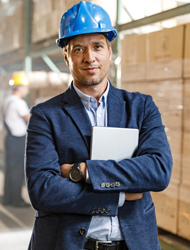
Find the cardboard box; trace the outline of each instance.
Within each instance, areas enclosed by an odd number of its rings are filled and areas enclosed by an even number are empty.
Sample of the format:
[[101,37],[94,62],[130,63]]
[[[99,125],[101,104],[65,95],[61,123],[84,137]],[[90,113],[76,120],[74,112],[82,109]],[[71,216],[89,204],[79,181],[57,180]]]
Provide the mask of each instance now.
[[147,55],[146,50],[147,42],[146,44],[147,39],[147,35],[141,35],[139,36],[135,35],[133,36],[129,36],[124,38],[121,42],[121,81],[125,81],[127,82],[141,80],[145,80],[146,78],[146,57]]
[[17,1],[13,3],[11,3],[11,10],[10,14],[9,12],[5,10],[5,16],[3,20],[1,20],[2,22],[0,29],[0,34],[1,32],[0,39],[0,54],[5,54],[5,53],[14,51],[15,49],[19,49],[24,47],[24,32],[23,34],[24,26],[24,1]]
[[178,185],[177,185],[170,183],[170,184],[167,189],[161,192],[153,192],[151,193],[153,201],[155,205],[156,214],[157,222],[158,227],[159,227],[172,233],[176,234],[177,232],[178,209],[178,207],[179,189]]
[[176,27],[155,32],[148,34],[148,55],[147,79],[173,79],[182,77],[183,54],[184,34],[184,26],[182,25]]
[[181,181],[182,162],[182,131],[168,130],[170,131],[166,131],[166,133],[168,140],[169,144],[170,144],[173,161],[173,168],[172,172],[171,181],[172,183],[179,184]]
[[31,38],[32,42],[35,42],[33,43],[46,39],[47,37],[47,16],[45,16],[41,18],[42,19],[32,23],[32,34]]
[[[32,11],[33,18],[31,18],[35,21],[39,21],[40,19],[41,18],[51,13],[53,9],[54,5],[54,4],[58,2],[57,0],[56,1],[50,0],[33,0],[33,13]],[[63,0],[62,2],[64,2]]]
[[184,76],[185,78],[190,77],[190,23],[186,25],[185,28],[185,44],[184,59]]
[[186,79],[184,83],[184,98],[183,107],[184,105],[183,112],[184,112],[183,115],[184,115],[183,128],[184,132],[190,133],[190,79]]
[[179,202],[179,208],[178,223],[178,227],[177,234],[182,237],[188,240],[190,240],[190,185],[182,185],[181,187],[180,185]]
[[183,155],[182,162],[182,183],[186,185],[190,185],[190,133],[188,133],[184,132],[183,135],[183,148],[182,157]]

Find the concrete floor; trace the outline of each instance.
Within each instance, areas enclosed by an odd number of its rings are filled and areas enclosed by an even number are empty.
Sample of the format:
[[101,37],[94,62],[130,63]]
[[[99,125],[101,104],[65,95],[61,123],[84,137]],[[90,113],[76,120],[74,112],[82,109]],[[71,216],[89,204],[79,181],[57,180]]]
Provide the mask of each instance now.
[[[2,157],[0,157],[0,250],[27,250],[29,243],[32,231],[34,220],[35,211],[32,207],[24,208],[17,208],[9,206],[3,206],[1,201],[2,201],[3,192],[4,176],[4,166]],[[26,188],[27,187],[23,186],[22,193],[22,195],[25,201],[29,203],[29,200]]]
[[16,231],[4,232],[0,234],[0,249],[3,250],[27,250],[29,239],[30,241],[31,231],[32,230],[22,230],[24,231],[18,230],[20,231]]

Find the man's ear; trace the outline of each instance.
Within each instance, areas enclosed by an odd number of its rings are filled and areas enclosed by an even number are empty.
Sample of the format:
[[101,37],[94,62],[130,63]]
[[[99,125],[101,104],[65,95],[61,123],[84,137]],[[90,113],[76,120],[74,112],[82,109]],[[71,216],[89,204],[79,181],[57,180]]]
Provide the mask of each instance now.
[[64,52],[64,59],[67,66],[69,66],[69,61],[67,52]]

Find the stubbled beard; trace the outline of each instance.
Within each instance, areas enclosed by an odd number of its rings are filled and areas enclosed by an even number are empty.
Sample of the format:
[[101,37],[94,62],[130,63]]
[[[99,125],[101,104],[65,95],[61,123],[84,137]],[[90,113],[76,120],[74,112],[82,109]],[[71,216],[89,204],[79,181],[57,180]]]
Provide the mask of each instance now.
[[86,77],[82,77],[82,78],[77,80],[80,85],[83,86],[87,86],[85,87],[90,86],[95,86],[99,84],[106,78],[107,74],[105,74],[105,75],[97,79],[86,79]]

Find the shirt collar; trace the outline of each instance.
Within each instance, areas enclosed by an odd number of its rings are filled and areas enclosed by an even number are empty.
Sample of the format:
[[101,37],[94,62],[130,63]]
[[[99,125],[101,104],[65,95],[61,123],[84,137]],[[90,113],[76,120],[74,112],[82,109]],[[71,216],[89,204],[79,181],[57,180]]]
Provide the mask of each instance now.
[[[76,87],[74,83],[73,82],[73,86],[76,92],[80,98],[82,102],[86,109],[90,110],[90,108],[94,108],[95,104],[97,107],[97,103],[96,99],[88,95],[87,95],[81,91]],[[100,96],[99,102],[103,104],[104,108],[106,106],[107,102],[107,98],[109,90],[110,84],[108,79],[107,84],[108,82],[106,90],[101,97]]]

